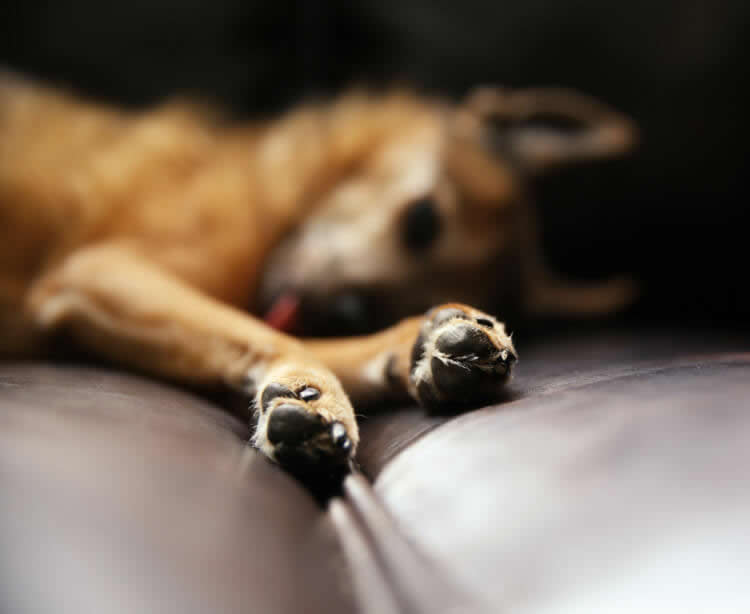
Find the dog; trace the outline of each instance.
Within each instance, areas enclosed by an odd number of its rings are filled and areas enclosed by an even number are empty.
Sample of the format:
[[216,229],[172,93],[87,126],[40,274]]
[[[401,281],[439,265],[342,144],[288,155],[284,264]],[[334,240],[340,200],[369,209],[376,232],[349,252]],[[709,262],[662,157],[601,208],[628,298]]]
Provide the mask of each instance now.
[[[3,76],[0,85],[0,350],[4,356],[41,354],[62,332],[92,351],[131,367],[198,385],[227,385],[245,390],[253,399],[257,423],[253,442],[263,455],[285,467],[348,467],[360,440],[353,405],[412,398],[427,408],[472,407],[498,399],[518,356],[503,323],[490,314],[500,305],[527,313],[600,314],[627,303],[633,288],[623,279],[583,288],[558,280],[545,269],[527,186],[536,174],[568,163],[620,154],[634,145],[636,131],[630,119],[605,105],[571,91],[478,89],[459,105],[402,90],[378,94],[353,92],[330,102],[304,105],[270,121],[234,123],[209,110],[177,100],[142,113],[113,108],[13,76]],[[350,336],[310,338],[344,332]]]

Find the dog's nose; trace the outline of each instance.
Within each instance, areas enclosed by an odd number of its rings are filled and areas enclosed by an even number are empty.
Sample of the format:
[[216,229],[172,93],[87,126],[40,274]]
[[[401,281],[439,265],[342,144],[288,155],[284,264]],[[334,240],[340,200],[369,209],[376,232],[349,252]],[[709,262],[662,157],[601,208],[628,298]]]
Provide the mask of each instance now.
[[368,332],[371,325],[370,318],[371,314],[369,301],[363,294],[355,292],[346,292],[338,295],[333,298],[330,304],[330,313],[340,331],[346,334],[355,334]]
[[316,416],[305,410],[298,405],[290,404],[283,404],[274,409],[269,419],[267,430],[267,437],[272,444],[277,444],[282,442],[287,445],[295,446],[311,438],[324,429],[324,423]]

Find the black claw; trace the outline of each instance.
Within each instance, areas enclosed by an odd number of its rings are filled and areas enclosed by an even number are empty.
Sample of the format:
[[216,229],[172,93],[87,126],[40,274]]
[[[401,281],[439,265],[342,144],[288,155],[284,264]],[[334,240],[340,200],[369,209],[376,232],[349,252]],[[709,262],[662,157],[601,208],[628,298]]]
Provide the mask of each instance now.
[[319,399],[321,395],[320,390],[310,386],[308,386],[300,390],[298,394],[300,399],[306,402],[313,401]]
[[272,383],[265,387],[261,397],[261,408],[264,413],[268,410],[268,406],[273,399],[280,397],[296,398],[297,396],[292,390],[278,383]]
[[350,449],[352,445],[345,428],[343,424],[339,422],[334,422],[331,428],[331,437],[334,445],[346,451]]

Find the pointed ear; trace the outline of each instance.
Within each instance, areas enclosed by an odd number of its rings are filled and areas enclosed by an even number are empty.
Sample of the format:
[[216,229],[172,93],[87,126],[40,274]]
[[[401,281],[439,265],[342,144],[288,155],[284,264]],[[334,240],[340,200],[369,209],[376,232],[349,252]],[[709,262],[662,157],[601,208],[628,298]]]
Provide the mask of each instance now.
[[560,89],[537,89],[514,91],[492,88],[481,88],[471,93],[460,109],[458,125],[471,131],[494,154],[503,156],[523,170],[533,173],[570,163],[618,155],[631,149],[637,141],[637,129],[629,118],[600,102],[572,91]]

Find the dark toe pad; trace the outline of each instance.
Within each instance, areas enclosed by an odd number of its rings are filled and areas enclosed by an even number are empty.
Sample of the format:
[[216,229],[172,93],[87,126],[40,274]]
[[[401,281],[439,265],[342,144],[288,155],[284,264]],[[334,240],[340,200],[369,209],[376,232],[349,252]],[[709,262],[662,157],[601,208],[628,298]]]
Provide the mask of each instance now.
[[265,413],[269,408],[270,403],[275,399],[281,397],[296,398],[297,396],[292,390],[278,383],[271,383],[264,388],[261,398],[261,411]]
[[481,329],[468,323],[464,324],[462,323],[451,327],[439,336],[435,345],[436,349],[450,356],[454,357],[475,356],[482,359],[487,358],[498,351],[485,332]]
[[301,443],[315,436],[325,428],[323,421],[300,406],[295,404],[284,404],[275,408],[269,419],[267,430],[267,436],[270,442],[274,444],[282,443],[293,446]]

